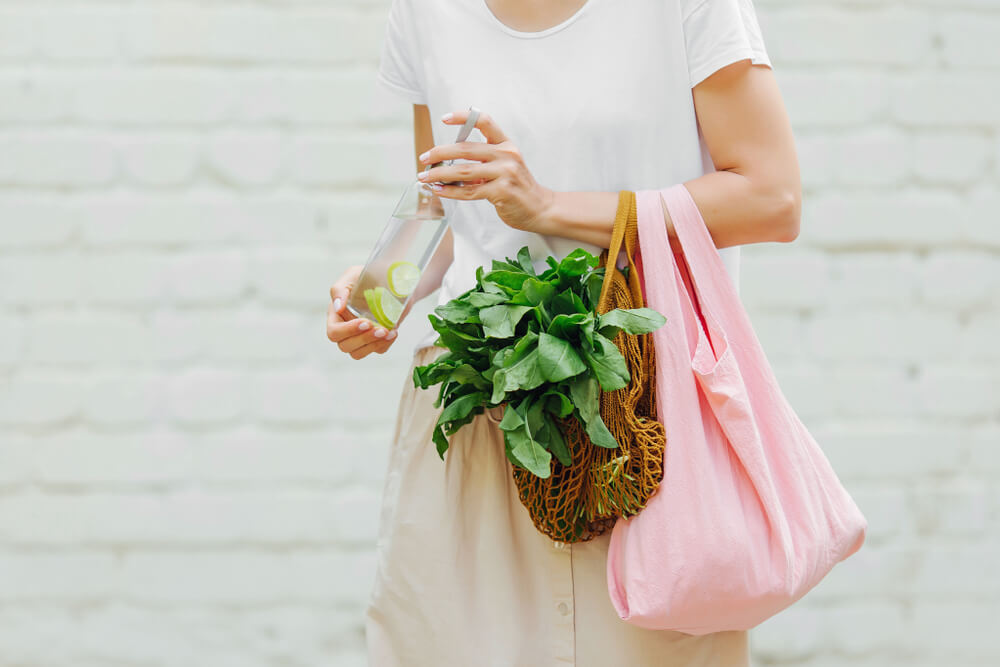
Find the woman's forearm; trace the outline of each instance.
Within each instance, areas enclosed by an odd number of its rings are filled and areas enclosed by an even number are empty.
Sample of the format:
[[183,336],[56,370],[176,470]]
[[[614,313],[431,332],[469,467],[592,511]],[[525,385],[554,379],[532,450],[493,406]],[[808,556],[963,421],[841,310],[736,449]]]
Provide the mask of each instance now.
[[[798,230],[798,207],[795,197],[776,188],[758,187],[747,177],[731,171],[715,171],[684,183],[698,207],[715,244],[718,248],[768,241],[786,242],[794,239]],[[618,192],[553,192],[550,202],[537,227],[539,233],[569,238],[604,248],[609,247],[618,201]],[[671,245],[676,251],[680,250],[669,214],[664,210],[668,236]]]

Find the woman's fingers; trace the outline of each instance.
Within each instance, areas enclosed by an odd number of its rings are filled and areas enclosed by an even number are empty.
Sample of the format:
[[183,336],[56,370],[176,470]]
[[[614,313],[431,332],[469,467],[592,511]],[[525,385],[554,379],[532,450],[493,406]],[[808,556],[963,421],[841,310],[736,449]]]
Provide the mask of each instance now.
[[[481,112],[475,126],[483,135],[489,144],[503,143],[507,138],[491,116],[487,113]],[[446,113],[442,118],[442,121],[447,124],[458,125],[464,124],[467,119],[469,114],[468,110]]]
[[393,330],[388,330],[364,318],[356,318],[346,321],[341,320],[333,309],[332,302],[328,307],[327,334],[328,339],[337,344],[340,350],[358,359],[373,351],[385,352],[397,336],[397,332]]
[[341,350],[355,359],[360,359],[373,352],[382,353],[388,349],[397,336],[397,332],[393,330],[387,330],[378,326],[374,326],[366,330],[357,332],[339,341],[338,346]]
[[340,320],[347,320],[354,319],[353,315],[345,309],[350,294],[350,290],[356,282],[363,268],[361,265],[350,267],[342,274],[330,289],[330,294],[332,311],[336,312]]
[[419,157],[422,164],[433,164],[444,161],[460,159],[487,162],[503,156],[503,152],[493,145],[481,142],[465,142],[438,145],[432,148]]
[[465,163],[441,166],[419,173],[418,178],[422,181],[428,183],[442,182],[446,183],[455,181],[470,182],[478,181],[483,182],[495,179],[505,173],[503,165],[498,162],[486,162],[484,163]]
[[344,320],[333,308],[333,302],[328,307],[328,317],[326,326],[327,336],[329,340],[338,344],[352,337],[372,330],[374,323],[362,318],[355,318]]
[[[330,306],[331,311],[335,313],[342,319],[348,319],[352,316],[349,311],[345,311],[345,306],[348,300],[350,291],[347,287],[335,285],[330,288],[331,303]],[[342,315],[346,313],[347,318]]]
[[394,341],[395,337],[391,339],[384,339],[369,343],[358,348],[351,353],[352,358],[356,359],[360,359],[372,353],[381,354],[385,353],[390,348]]

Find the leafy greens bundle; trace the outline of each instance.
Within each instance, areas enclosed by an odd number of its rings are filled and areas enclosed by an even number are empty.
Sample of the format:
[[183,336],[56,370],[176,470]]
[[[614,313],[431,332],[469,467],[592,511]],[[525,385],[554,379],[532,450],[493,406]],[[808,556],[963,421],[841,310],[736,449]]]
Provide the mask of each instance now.
[[475,287],[437,308],[428,316],[438,337],[435,344],[449,350],[430,363],[414,368],[413,383],[423,389],[441,383],[435,407],[443,407],[432,436],[441,459],[449,446],[447,438],[486,409],[506,405],[499,427],[504,433],[506,455],[513,463],[544,479],[550,476],[552,454],[565,466],[572,465],[571,456],[556,421],[572,415],[580,421],[593,445],[616,449],[619,445],[602,420],[599,409],[601,392],[624,388],[630,379],[624,358],[612,340],[622,331],[632,334],[646,334],[665,324],[665,317],[650,308],[616,309],[600,315],[596,312],[605,272],[597,257],[579,248],[560,261],[548,256],[546,271],[536,275],[527,246],[520,248],[516,259],[493,260],[491,272],[478,267]]

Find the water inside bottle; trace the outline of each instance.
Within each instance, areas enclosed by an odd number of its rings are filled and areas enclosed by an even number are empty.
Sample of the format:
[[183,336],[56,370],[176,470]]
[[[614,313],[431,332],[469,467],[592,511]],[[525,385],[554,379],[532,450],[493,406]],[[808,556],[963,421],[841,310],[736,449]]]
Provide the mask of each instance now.
[[355,316],[365,318],[388,328],[394,328],[406,310],[427,266],[447,228],[447,221],[439,211],[437,215],[429,215],[428,211],[403,215],[395,215],[391,217],[349,296],[347,307]]

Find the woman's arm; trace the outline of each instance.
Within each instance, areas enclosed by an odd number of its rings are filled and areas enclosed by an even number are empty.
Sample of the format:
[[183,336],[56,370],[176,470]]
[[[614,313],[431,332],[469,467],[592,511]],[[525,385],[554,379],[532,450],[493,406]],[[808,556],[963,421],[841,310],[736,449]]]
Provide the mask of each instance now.
[[[772,69],[762,66],[753,67],[748,59],[719,69],[692,89],[696,114],[716,171],[685,182],[718,248],[767,241],[792,242],[799,233],[801,206],[801,188],[798,161],[791,126]],[[608,248],[618,200],[617,192],[553,192],[548,206],[539,217],[537,232],[575,239]],[[672,224],[667,214],[668,235],[673,246],[679,250]]]

